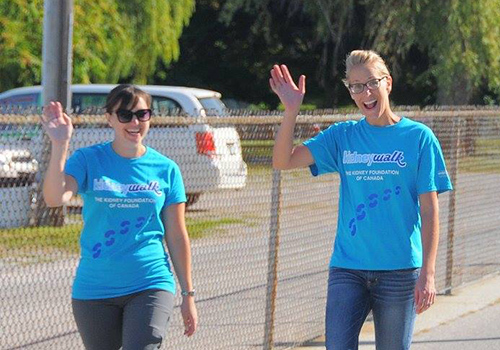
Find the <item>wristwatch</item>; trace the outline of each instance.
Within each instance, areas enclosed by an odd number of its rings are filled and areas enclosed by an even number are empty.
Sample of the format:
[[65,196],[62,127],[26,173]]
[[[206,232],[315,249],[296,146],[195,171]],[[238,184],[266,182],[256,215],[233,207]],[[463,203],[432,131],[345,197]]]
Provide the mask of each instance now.
[[189,291],[181,291],[181,295],[184,296],[195,296],[195,292],[196,292],[194,288],[193,290]]

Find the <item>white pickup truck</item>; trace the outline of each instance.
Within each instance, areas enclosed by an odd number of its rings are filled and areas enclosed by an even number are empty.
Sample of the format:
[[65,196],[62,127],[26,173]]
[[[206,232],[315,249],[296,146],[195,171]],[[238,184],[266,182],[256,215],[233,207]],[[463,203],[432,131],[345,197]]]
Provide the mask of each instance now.
[[[197,118],[196,122],[179,125],[174,124],[154,126],[154,121],[146,139],[145,143],[172,159],[178,164],[182,172],[188,197],[188,204],[194,204],[203,192],[226,189],[241,189],[246,185],[247,165],[243,162],[240,138],[234,126],[210,126],[202,121],[208,115],[223,115],[225,107],[220,98],[220,93],[214,91],[194,88],[144,85],[139,87],[153,96],[152,108],[155,112],[168,114],[172,110],[186,118]],[[104,106],[107,94],[117,85],[90,84],[90,85],[72,85],[72,107],[76,114]],[[33,106],[41,106],[41,86],[14,89],[0,94],[0,107],[7,108],[14,106],[26,107]],[[77,123],[71,143],[71,152],[78,148],[113,139],[112,129],[108,127],[98,127],[86,125],[79,127]],[[32,152],[37,159],[41,154],[41,137],[39,133],[34,139]]]

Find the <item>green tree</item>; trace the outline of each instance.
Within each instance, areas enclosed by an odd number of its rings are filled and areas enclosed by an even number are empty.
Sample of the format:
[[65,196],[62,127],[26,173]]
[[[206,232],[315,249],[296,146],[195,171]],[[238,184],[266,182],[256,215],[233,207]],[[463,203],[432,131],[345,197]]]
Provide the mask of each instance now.
[[441,104],[463,104],[470,103],[475,93],[484,86],[500,95],[500,4],[500,0],[315,0],[308,1],[292,0],[229,0],[224,3],[222,18],[229,24],[238,12],[260,13],[260,20],[255,22],[256,28],[264,22],[277,7],[281,7],[282,18],[289,18],[298,14],[309,18],[314,27],[314,42],[321,47],[321,55],[317,69],[324,85],[333,76],[338,74],[345,54],[352,48],[352,42],[363,48],[370,48],[380,52],[389,62],[395,75],[404,74],[402,68],[418,50],[428,67],[413,83],[426,85],[437,84],[437,102]]
[[42,60],[41,62],[43,2],[42,0],[1,0],[0,6],[0,91],[23,85],[31,85],[40,81]]
[[[358,14],[359,8],[355,6],[355,0],[312,0],[308,1],[294,0],[228,0],[224,2],[219,20],[228,25],[242,12],[250,14],[255,18],[250,31],[254,33],[262,33],[268,45],[279,47],[283,45],[295,45],[294,49],[284,48],[283,52],[294,51],[301,55],[281,55],[288,65],[296,65],[300,71],[309,77],[308,96],[311,95],[311,87],[316,85],[323,89],[321,99],[325,102],[319,104],[325,107],[342,104],[350,102],[348,96],[341,84],[343,60],[346,52],[354,47],[358,47],[362,39],[363,29],[363,17]],[[310,66],[315,68],[311,71],[307,71]],[[276,28],[280,34],[276,37]],[[292,38],[297,35],[297,39]],[[312,80],[316,81],[315,85]]]
[[182,33],[184,27],[188,25],[190,19],[195,9],[195,0],[127,0],[125,1],[117,1],[119,7],[119,11],[122,15],[125,25],[132,28],[133,32],[130,38],[132,42],[132,54],[134,63],[132,67],[133,80],[138,83],[145,83],[149,81],[157,68],[157,63],[160,62],[167,66],[173,61],[178,59],[180,52],[178,41]]
[[[73,83],[101,82],[112,83],[125,79],[140,83],[146,83],[153,75],[159,62],[166,66],[180,57],[178,41],[183,29],[187,25],[195,7],[195,0],[126,0],[122,1],[108,0],[74,0],[73,68]],[[0,83],[0,90],[26,85],[32,85],[41,82],[43,22],[43,0],[0,0]]]
[[[304,73],[309,79],[313,79],[320,55],[315,45],[313,32],[314,26],[306,16],[284,17],[279,2],[272,1],[268,13],[256,8],[251,11],[236,11],[228,20],[222,8],[231,1],[221,0],[198,0],[196,11],[180,39],[181,53],[179,60],[166,69],[158,69],[155,78],[155,82],[163,84],[198,86],[221,91],[224,97],[257,104],[261,103],[274,108],[279,101],[269,88],[269,73],[274,63],[287,62],[293,74]],[[330,98],[334,96],[329,89],[321,89],[320,84],[312,83],[308,87],[306,102],[328,107],[332,105]]]
[[500,0],[449,0],[443,1],[421,0],[365,0],[365,7],[370,8],[386,9],[372,12],[367,21],[367,27],[372,29],[368,36],[368,43],[375,49],[389,56],[394,61],[408,54],[411,47],[416,46],[428,55],[430,61],[428,70],[421,79],[432,77],[437,83],[437,104],[470,104],[475,94],[484,85],[498,95],[500,92],[500,28]]
[[438,103],[445,104],[465,104],[470,103],[472,97],[484,83],[499,96],[500,92],[500,0],[449,0],[442,3],[426,0],[417,18],[416,24],[417,32],[416,39],[419,46],[428,51],[431,58],[431,74],[436,77],[438,88]]

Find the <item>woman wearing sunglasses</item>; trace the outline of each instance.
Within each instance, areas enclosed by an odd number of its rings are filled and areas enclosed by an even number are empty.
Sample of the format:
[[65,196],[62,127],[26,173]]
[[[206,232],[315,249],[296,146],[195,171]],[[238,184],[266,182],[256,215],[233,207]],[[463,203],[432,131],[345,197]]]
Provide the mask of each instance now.
[[196,330],[197,318],[191,274],[191,252],[184,216],[186,197],[180,170],[173,161],[142,143],[149,129],[151,114],[151,96],[134,86],[122,84],[108,94],[106,106],[106,117],[115,134],[113,141],[76,150],[66,163],[69,144],[73,129],[70,118],[63,112],[60,102],[53,102],[44,109],[42,124],[51,141],[51,156],[43,187],[45,201],[49,207],[61,206],[78,192],[84,199],[83,217],[84,225],[81,234],[81,256],[72,291],[73,314],[86,349],[157,349],[165,338],[166,330],[173,308],[176,287],[168,256],[162,244],[164,236],[182,291],[181,311],[185,327],[184,335],[191,336]]
[[326,349],[357,349],[360,330],[369,312],[373,313],[377,349],[392,350],[410,349],[415,315],[428,309],[434,302],[436,292],[434,280],[439,231],[438,194],[452,189],[439,143],[430,129],[424,125],[395,114],[391,109],[389,98],[392,88],[392,78],[382,58],[373,51],[355,50],[347,56],[345,84],[352,98],[364,117],[360,120],[337,123],[293,149],[293,132],[297,115],[305,93],[305,76],[300,76],[298,87],[294,82],[286,66],[275,65],[271,71],[270,85],[285,107],[284,117],[276,137],[273,153],[273,166],[278,169],[309,167],[314,176],[337,171],[340,177],[339,213],[336,238],[330,264],[326,312]]

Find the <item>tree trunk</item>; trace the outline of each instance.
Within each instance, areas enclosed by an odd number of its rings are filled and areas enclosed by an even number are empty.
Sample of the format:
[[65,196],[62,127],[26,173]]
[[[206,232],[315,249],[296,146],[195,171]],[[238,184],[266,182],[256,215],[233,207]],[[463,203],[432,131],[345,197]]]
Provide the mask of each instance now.
[[441,83],[438,77],[438,83],[437,104],[450,106],[455,105],[466,105],[470,103],[472,96],[472,90],[471,83],[468,78],[465,73],[460,74],[456,74],[452,78],[452,82],[449,86],[445,83]]
[[[461,106],[470,104],[473,92],[472,85],[465,73],[461,74],[457,74],[453,77],[451,86],[447,86],[438,83],[437,104],[444,106]],[[475,152],[475,142],[477,135],[477,124],[474,117],[470,116],[465,119],[466,124],[461,137],[462,139],[460,143],[460,152],[466,156],[472,156]],[[437,137],[444,139],[442,132],[446,133],[449,131],[445,130],[439,131],[435,130]]]

